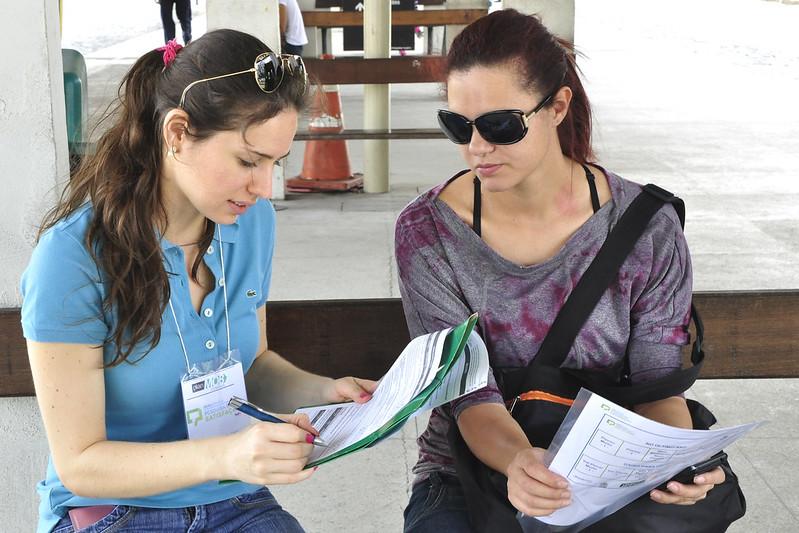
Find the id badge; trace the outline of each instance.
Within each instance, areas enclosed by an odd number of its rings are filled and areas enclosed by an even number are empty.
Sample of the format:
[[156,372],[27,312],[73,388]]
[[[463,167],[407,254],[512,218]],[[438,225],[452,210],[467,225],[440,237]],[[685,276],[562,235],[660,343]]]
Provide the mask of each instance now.
[[219,364],[220,357],[204,366],[216,370],[198,371],[181,379],[181,385],[186,424],[189,439],[195,439],[226,435],[237,432],[249,424],[248,417],[227,406],[231,397],[247,398],[242,364],[239,360],[238,351],[235,350]]

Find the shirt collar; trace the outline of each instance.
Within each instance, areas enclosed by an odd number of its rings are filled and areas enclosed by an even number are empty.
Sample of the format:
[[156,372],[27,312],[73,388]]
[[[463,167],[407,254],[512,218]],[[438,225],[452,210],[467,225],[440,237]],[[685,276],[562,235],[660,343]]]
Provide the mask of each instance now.
[[[218,225],[219,230],[221,233],[221,238],[222,242],[231,244],[236,243],[239,226],[238,220],[232,224],[226,225]],[[157,236],[163,250],[167,250],[178,246],[165,238],[157,231]],[[219,240],[217,230],[215,229],[213,237],[213,241],[218,242]]]

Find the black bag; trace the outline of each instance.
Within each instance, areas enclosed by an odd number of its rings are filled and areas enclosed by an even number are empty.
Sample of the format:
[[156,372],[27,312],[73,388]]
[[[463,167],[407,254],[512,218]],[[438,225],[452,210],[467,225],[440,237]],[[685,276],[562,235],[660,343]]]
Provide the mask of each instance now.
[[[691,311],[697,334],[691,352],[692,366],[654,381],[632,386],[629,380],[629,353],[620,367],[600,372],[583,372],[560,368],[578,333],[654,214],[666,203],[673,204],[683,224],[684,208],[682,201],[667,191],[648,184],[626,210],[557,316],[533,361],[524,368],[494,368],[495,376],[514,417],[534,446],[547,449],[581,386],[621,405],[630,406],[678,395],[689,388],[696,380],[704,360],[702,322],[693,305]],[[745,500],[735,475],[725,460],[726,481],[712,489],[705,500],[690,506],[656,504],[647,494],[583,530],[592,532],[687,532],[721,532],[745,513]],[[507,478],[480,462],[471,452],[459,433],[457,425],[453,423],[448,436],[459,479],[466,498],[470,521],[476,531],[521,532],[515,510],[507,499]],[[687,400],[695,429],[708,429],[716,420],[710,411],[696,401]]]
[[[714,487],[701,502],[691,506],[667,505],[652,501],[648,493],[628,504],[614,513],[580,531],[595,533],[714,533],[726,531],[730,524],[745,515],[746,503],[737,478],[726,459],[722,463],[726,476],[725,482]],[[507,499],[506,477],[483,464],[472,454],[454,424],[450,431],[449,438],[459,478],[466,499],[470,522],[476,532],[497,532],[506,533],[521,532],[521,527],[516,518],[516,510]],[[701,421],[707,416],[715,423],[713,415],[701,404],[692,400],[687,400],[694,424],[694,429],[707,429],[712,425]]]

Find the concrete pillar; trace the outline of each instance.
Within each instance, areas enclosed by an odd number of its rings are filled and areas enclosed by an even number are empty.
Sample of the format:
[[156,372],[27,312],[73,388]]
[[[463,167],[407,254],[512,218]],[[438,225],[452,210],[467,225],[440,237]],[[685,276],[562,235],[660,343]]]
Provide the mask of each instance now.
[[[515,9],[523,13],[540,15],[542,20],[549,30],[558,36],[574,42],[574,24],[575,4],[574,0],[503,0],[502,6],[506,9]],[[448,0],[446,5],[447,9],[480,9],[485,8],[486,1],[481,0]],[[463,25],[447,25],[443,53],[447,52],[453,40],[464,27]]]
[[[0,67],[0,158],[3,170],[0,175],[0,245],[3,250],[0,260],[0,308],[20,307],[19,279],[29,260],[36,234],[44,213],[53,203],[58,186],[64,184],[69,177],[66,120],[60,38],[58,2],[50,0],[30,0],[25,2],[6,2],[0,22],[0,34],[5,42],[14,44],[13,51],[4,54]],[[0,398],[0,431],[4,448],[0,458],[0,511],[3,525],[0,529],[31,528],[36,523],[38,498],[33,487],[44,476],[47,454],[47,445],[35,398]]]
[[9,5],[11,12],[0,20],[0,32],[9,43],[15,43],[14,53],[5,54],[0,72],[0,155],[3,167],[0,177],[0,244],[5,252],[0,255],[0,308],[18,306],[21,302],[18,290],[19,278],[29,259],[37,229],[44,211],[53,203],[56,186],[65,183],[69,177],[66,119],[60,37],[58,3],[47,0],[33,0]]
[[[279,9],[277,0],[206,0],[206,8],[207,30],[230,28],[249,33],[257,37],[275,51],[280,51]],[[285,198],[285,180],[282,166],[276,165],[273,173],[272,188],[272,200],[281,200]]]
[[574,39],[575,15],[575,0],[503,0],[503,8],[512,8],[522,13],[531,14],[538,14],[549,31],[556,35],[573,43]]
[[279,13],[277,0],[206,0],[206,9],[207,31],[223,28],[230,28],[249,33],[259,38],[273,50],[280,51]]
[[[364,17],[364,57],[369,58],[389,58],[391,49],[391,2],[375,0],[365,2]],[[364,144],[364,191],[368,193],[382,193],[389,191],[389,140],[366,140]],[[390,129],[390,84],[366,84],[364,88],[364,129]]]

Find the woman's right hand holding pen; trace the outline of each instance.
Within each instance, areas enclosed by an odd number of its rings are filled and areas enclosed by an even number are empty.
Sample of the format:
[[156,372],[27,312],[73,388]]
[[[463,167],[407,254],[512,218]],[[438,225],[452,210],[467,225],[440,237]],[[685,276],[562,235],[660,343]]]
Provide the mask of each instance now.
[[265,485],[290,484],[305,480],[313,474],[316,468],[303,470],[313,449],[313,438],[319,434],[312,426],[307,415],[301,414],[279,415],[286,423],[255,422],[250,426],[231,436],[232,442],[227,441],[225,458],[223,467],[225,474],[219,478],[234,479],[253,484]]

